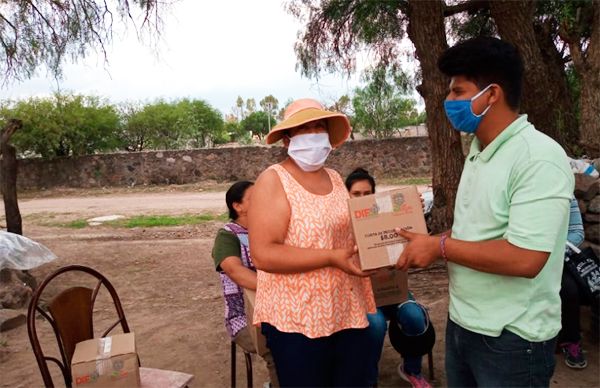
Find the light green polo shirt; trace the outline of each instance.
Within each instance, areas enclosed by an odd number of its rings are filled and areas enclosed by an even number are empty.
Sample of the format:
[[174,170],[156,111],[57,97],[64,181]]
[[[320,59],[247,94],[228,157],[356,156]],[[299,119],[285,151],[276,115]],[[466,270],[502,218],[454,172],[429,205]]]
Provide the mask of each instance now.
[[551,253],[541,272],[533,279],[484,273],[454,263],[448,262],[450,303],[449,307],[450,319],[465,329],[485,335],[497,337],[506,329],[529,341],[537,342],[550,339],[557,335],[561,327],[561,309],[560,292],[564,250],[568,229],[569,207],[574,187],[574,178],[563,150],[554,140],[534,128],[522,114],[481,152],[479,140],[474,139],[463,170],[456,198],[452,238],[468,241],[479,241],[506,239],[512,244],[522,248]]

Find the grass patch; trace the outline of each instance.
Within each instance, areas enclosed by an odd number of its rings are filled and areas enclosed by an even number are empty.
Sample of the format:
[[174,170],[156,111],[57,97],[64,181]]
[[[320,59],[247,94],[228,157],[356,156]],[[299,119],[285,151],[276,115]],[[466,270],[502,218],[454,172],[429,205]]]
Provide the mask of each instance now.
[[[224,222],[228,220],[228,213],[221,214],[211,214],[189,215],[172,216],[168,215],[143,215],[101,223],[103,225],[118,228],[155,227],[163,227],[189,225],[193,225],[213,221],[220,221]],[[72,221],[63,223],[51,222],[43,222],[41,225],[53,227],[60,227],[76,229],[81,229],[89,226],[87,219],[77,219]]]
[[216,215],[212,214],[202,214],[198,215],[187,215],[177,216],[159,215],[147,216],[145,215],[132,217],[132,218],[113,221],[105,224],[118,227],[132,228],[141,227],[158,227],[175,226],[199,224],[216,220],[223,221],[227,220],[227,214]]
[[67,227],[67,228],[80,229],[85,227],[88,226],[87,220],[83,219],[79,219],[66,223],[58,225],[60,226]]

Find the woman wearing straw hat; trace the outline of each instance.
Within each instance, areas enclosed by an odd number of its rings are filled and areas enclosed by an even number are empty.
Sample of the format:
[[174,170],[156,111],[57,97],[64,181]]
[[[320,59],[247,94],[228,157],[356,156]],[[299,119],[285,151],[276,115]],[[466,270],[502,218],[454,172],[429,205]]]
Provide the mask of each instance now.
[[369,278],[359,269],[346,201],[349,196],[339,173],[323,167],[331,148],[339,146],[348,138],[351,129],[346,115],[325,110],[316,100],[302,99],[294,102],[286,109],[283,121],[272,129],[267,136],[268,145],[282,140],[290,156],[282,162],[269,167],[259,177],[255,185],[252,205],[249,211],[249,225],[251,254],[258,270],[256,302],[253,323],[261,326],[274,359],[281,386],[367,386],[369,355],[364,350],[368,345],[368,338],[366,313],[376,311]]

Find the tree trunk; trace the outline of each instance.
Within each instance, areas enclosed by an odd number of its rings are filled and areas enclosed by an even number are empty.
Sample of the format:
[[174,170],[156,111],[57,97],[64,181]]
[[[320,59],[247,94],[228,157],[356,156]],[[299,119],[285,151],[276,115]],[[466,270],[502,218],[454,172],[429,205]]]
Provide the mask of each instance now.
[[0,164],[1,173],[0,178],[0,186],[3,196],[7,226],[7,231],[22,235],[22,220],[18,205],[16,184],[17,180],[17,164],[15,148],[9,144],[10,138],[14,132],[22,127],[22,122],[18,120],[10,119],[4,128],[0,137],[0,150],[2,157]]
[[431,147],[434,205],[432,211],[432,231],[436,233],[449,229],[452,225],[456,193],[464,162],[460,134],[452,128],[445,115],[443,103],[448,90],[448,79],[437,69],[437,61],[442,52],[448,48],[446,40],[444,20],[444,2],[437,0],[410,0],[408,10],[408,34],[416,49],[416,55],[420,63],[421,73],[425,75],[417,89],[425,101],[427,115],[426,120]]
[[580,114],[580,125],[581,141],[585,150],[589,156],[600,157],[600,4],[597,0],[593,5],[593,13],[591,27],[591,34],[589,43],[584,55],[580,46],[580,38],[569,42],[569,46],[575,67],[581,77]]
[[[530,121],[535,125],[537,129],[547,134],[557,141],[571,154],[579,140],[579,132],[574,108],[571,95],[564,72],[564,64],[558,62],[554,59],[552,53],[544,53],[543,49],[549,48],[539,46],[533,24],[535,9],[535,1],[496,0],[489,2],[491,14],[496,24],[501,38],[515,45],[523,57],[525,71],[524,76],[522,100],[522,111],[528,114]],[[556,47],[551,49],[556,52]]]

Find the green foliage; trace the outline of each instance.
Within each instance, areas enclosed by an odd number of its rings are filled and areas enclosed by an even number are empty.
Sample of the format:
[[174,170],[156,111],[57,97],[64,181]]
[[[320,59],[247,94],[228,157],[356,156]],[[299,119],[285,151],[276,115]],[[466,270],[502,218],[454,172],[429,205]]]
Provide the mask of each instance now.
[[341,112],[347,115],[348,116],[352,116],[352,101],[350,97],[350,96],[346,95],[346,94],[341,96],[335,101],[330,105],[326,108],[329,110],[337,112]]
[[[106,222],[104,225],[115,227],[135,228],[136,227],[162,227],[188,225],[192,225],[199,224],[211,221],[225,221],[229,218],[227,213],[217,215],[213,214],[185,215],[176,216],[166,215],[146,215],[134,216],[130,218]],[[56,226],[77,229],[81,229],[89,226],[87,219],[79,219],[64,223],[45,223],[46,226]]]
[[420,118],[415,106],[415,101],[406,97],[406,93],[409,89],[410,81],[405,73],[392,68],[388,69],[379,67],[366,72],[365,79],[368,83],[362,88],[355,89],[355,94],[352,100],[354,112],[353,125],[365,135],[380,138],[384,138],[392,136],[406,126],[418,124]]
[[223,120],[220,113],[203,100],[196,100],[185,99],[175,102],[159,101],[139,107],[128,105],[121,110],[125,121],[121,135],[122,141],[126,144],[125,149],[133,151],[140,151],[144,149],[178,149],[192,147],[203,147],[228,142],[230,138],[223,125]]
[[552,21],[554,37],[559,35],[559,29],[563,29],[560,33],[570,35],[570,38],[581,38],[585,40],[589,39],[591,35],[593,18],[593,4],[595,0],[547,0],[536,2],[536,16],[540,22]]
[[150,149],[176,149],[205,147],[228,142],[232,139],[229,130],[225,128],[221,114],[204,101],[187,99],[173,102],[159,101],[145,105],[130,103],[121,104],[118,108],[95,96],[67,95],[56,94],[48,98],[33,98],[17,101],[4,101],[0,103],[0,125],[12,118],[23,120],[23,128],[15,133],[11,140],[21,155],[49,158],[60,156],[77,156],[118,150],[139,151]]
[[252,141],[252,134],[244,130],[239,122],[235,121],[229,121],[224,124],[224,130],[228,135],[231,141],[235,141],[241,144],[250,144]]
[[69,228],[77,229],[81,229],[87,226],[88,226],[88,222],[84,219],[78,219],[62,225]]
[[269,124],[272,128],[276,123],[275,118],[269,115],[263,111],[258,111],[252,113],[245,118],[241,121],[240,125],[243,131],[250,133],[254,136],[261,138],[269,132]]
[[171,226],[190,225],[199,224],[216,220],[223,220],[225,215],[203,214],[198,215],[193,215],[171,216],[167,215],[145,216],[146,215],[136,216],[126,220],[119,220],[109,223],[114,226],[119,226],[128,228],[143,227],[152,227]]
[[154,135],[151,131],[151,127],[148,122],[151,122],[148,111],[144,113],[145,107],[139,104],[128,102],[120,105],[119,109],[122,122],[121,131],[119,135],[123,145],[123,148],[128,151],[141,151],[147,148],[149,139]]
[[173,149],[182,148],[185,144],[187,139],[176,125],[179,117],[176,105],[162,100],[139,107],[129,107],[129,112],[123,116],[125,121],[122,132],[122,138],[124,142],[129,141],[125,145],[125,149],[133,151],[140,151],[146,149]]
[[43,157],[49,157],[92,154],[98,152],[113,150],[119,146],[119,140],[115,133],[115,129],[119,127],[119,115],[114,107],[98,97],[90,96],[56,94],[49,98],[34,98],[13,102],[6,102],[0,110],[0,123],[14,117],[23,121],[23,128],[14,135],[12,140],[19,152],[25,155],[39,155]]
[[222,115],[217,110],[213,108],[206,102],[202,100],[192,100],[184,99],[176,104],[176,111],[178,118],[176,124],[176,130],[181,132],[184,138],[191,140],[191,146],[196,148],[210,146],[216,143],[219,144],[229,142],[229,136],[224,129]]

